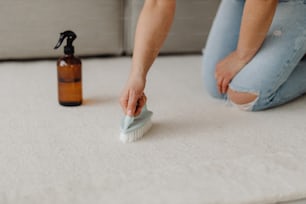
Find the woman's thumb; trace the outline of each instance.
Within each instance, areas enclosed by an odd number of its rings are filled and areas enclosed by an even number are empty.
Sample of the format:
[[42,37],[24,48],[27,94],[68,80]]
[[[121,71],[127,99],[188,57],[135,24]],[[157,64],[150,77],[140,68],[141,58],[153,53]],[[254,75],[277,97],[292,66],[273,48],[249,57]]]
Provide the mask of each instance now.
[[127,115],[129,116],[133,116],[136,110],[137,102],[138,99],[137,99],[135,91],[130,91],[128,100],[127,111]]

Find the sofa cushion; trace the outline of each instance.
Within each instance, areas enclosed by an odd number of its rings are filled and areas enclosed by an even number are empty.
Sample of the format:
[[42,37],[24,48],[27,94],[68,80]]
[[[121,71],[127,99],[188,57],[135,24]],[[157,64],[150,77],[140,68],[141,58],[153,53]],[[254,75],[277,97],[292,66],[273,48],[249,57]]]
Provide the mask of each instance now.
[[75,31],[78,36],[75,42],[76,55],[122,54],[122,0],[89,0],[85,1],[81,0],[45,0],[37,1],[5,0],[0,2],[0,30],[1,34],[0,43],[0,59],[23,58],[55,57],[63,53],[62,49],[55,51],[53,49],[58,39],[60,32],[69,29]]

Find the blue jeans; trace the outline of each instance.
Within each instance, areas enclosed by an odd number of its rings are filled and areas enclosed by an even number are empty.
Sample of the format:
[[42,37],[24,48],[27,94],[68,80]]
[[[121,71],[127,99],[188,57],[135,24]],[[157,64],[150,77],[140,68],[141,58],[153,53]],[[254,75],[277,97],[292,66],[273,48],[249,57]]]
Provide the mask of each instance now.
[[[229,86],[232,90],[245,93],[252,93],[258,96],[254,102],[239,107],[246,110],[255,111],[262,110],[280,105],[290,101],[306,93],[306,60],[301,60],[306,52],[306,0],[280,0],[271,26],[264,42],[257,54],[253,58],[232,80]],[[215,79],[215,72],[216,64],[237,48],[240,26],[245,0],[223,0],[220,5],[212,26],[206,45],[206,47],[203,51],[203,76],[205,87],[212,96],[219,98],[226,99],[227,95],[220,94],[217,89],[217,83]]]

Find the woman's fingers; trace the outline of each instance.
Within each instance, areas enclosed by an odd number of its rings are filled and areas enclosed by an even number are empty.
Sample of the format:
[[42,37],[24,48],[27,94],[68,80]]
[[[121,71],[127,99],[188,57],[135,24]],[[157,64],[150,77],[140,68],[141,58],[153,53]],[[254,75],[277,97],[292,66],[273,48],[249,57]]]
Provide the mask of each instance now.
[[134,116],[136,109],[138,98],[136,92],[134,90],[130,90],[129,93],[128,103],[127,106],[127,110],[126,114],[130,116]]
[[226,78],[224,78],[222,84],[222,92],[221,93],[223,94],[227,93],[228,87],[230,80]]
[[217,86],[219,93],[222,93],[222,89],[223,79],[222,77],[218,77],[217,80]]
[[135,76],[137,77],[133,77],[129,78],[125,87],[122,94],[121,93],[120,103],[123,110],[126,115],[133,116],[139,112],[138,109],[139,105],[141,108],[143,103],[140,99],[144,96],[143,95],[145,85],[145,81],[146,80],[141,77]]
[[226,94],[227,92],[230,81],[229,79],[221,77],[219,77],[217,81],[217,87],[220,94]]
[[129,96],[128,92],[124,91],[121,96],[120,99],[120,104],[122,109],[124,113],[127,113],[127,108],[128,104]]
[[141,111],[146,102],[147,99],[144,93],[143,92],[139,93],[135,90],[125,90],[122,94],[120,100],[120,104],[124,113],[127,115],[131,116],[135,116],[139,114]]
[[130,90],[128,93],[127,99],[123,98],[120,102],[126,115],[132,116],[136,116],[140,114],[142,109],[145,104],[147,100],[147,98],[144,93],[140,94],[137,94],[136,91]]
[[224,74],[217,74],[215,75],[217,83],[217,88],[220,94],[226,94],[228,89],[229,84],[231,81],[231,77],[227,77],[227,75],[224,76]]
[[146,103],[147,99],[144,93],[139,99],[137,103],[135,114],[135,116],[139,115],[141,113],[142,109]]

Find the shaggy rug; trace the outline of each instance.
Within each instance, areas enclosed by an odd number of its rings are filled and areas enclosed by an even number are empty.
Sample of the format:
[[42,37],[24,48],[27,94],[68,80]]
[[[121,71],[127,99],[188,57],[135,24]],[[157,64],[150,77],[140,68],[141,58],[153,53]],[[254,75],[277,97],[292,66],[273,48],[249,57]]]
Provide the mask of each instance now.
[[135,203],[158,204],[165,203],[180,204],[268,204],[306,198],[306,96],[283,106],[262,112],[252,113],[240,111],[208,96],[203,87],[201,77],[201,56],[184,56],[160,57],[155,63],[150,71],[147,81],[148,108],[154,112],[152,130],[141,140],[132,144],[124,144],[119,141],[119,123],[123,115],[119,103],[120,93],[126,81],[131,62],[129,58],[100,58],[83,60],[83,87],[84,105],[77,107],[61,107],[57,101],[57,81],[55,61],[7,62],[0,63],[1,104],[0,109],[1,120],[0,125],[0,204],[86,204],[90,203],[125,204]]

